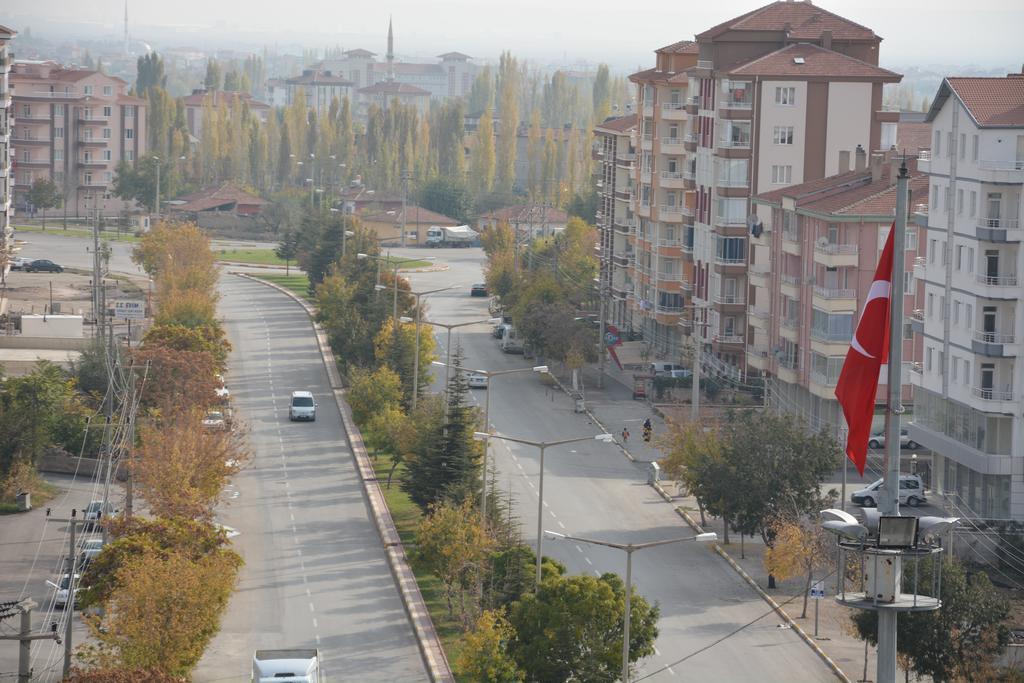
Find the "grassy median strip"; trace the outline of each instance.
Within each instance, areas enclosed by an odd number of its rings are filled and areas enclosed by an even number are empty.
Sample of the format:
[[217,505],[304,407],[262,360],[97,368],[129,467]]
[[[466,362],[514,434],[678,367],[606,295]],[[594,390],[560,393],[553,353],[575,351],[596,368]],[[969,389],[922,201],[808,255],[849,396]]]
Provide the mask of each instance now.
[[399,486],[405,469],[403,464],[395,470],[390,488],[387,487],[388,474],[392,466],[391,456],[382,453],[371,457],[377,478],[396,527],[403,543],[420,590],[449,661],[454,665],[463,642],[464,632],[457,618],[449,615],[443,584],[436,576],[431,567],[416,559],[414,551],[416,538],[415,531],[423,516],[419,508]]
[[[20,225],[15,227],[16,233],[27,232],[69,237],[84,238],[93,238],[93,230],[89,227],[79,227],[64,229],[58,223],[49,225],[45,230],[40,226]],[[118,241],[136,243],[140,240],[129,230],[119,231],[101,230],[99,236],[102,241]]]
[[[223,248],[217,249],[215,244],[215,250],[216,258],[221,261],[250,264],[255,265],[276,265],[285,266],[285,261],[277,256],[273,249],[245,249]],[[294,267],[295,262],[291,261]]]
[[309,301],[315,301],[315,296],[309,294],[308,288],[309,284],[308,276],[303,273],[293,275],[289,275],[272,273],[267,274],[261,273],[249,273],[250,276],[282,287]]

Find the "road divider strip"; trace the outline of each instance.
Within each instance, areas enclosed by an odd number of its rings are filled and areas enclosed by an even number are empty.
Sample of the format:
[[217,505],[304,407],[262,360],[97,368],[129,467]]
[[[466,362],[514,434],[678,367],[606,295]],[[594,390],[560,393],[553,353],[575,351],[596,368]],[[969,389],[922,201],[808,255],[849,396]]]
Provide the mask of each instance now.
[[287,289],[245,273],[231,272],[230,274],[258,282],[281,292],[299,303],[310,317],[334,397],[342,417],[346,435],[363,486],[363,490],[370,507],[388,559],[388,563],[415,633],[421,654],[432,681],[436,683],[455,683],[454,675],[411,568],[405,551],[366,450],[361,433],[354,422],[350,407],[345,399],[345,391],[339,371],[325,331],[315,320],[315,311],[312,305]]

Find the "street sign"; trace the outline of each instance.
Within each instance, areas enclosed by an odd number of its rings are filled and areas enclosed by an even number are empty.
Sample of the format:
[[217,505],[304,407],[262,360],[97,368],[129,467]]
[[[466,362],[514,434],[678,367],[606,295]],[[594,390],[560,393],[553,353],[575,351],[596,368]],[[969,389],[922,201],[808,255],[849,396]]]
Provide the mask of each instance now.
[[114,317],[129,320],[145,320],[145,300],[116,300],[114,303]]
[[810,597],[813,599],[821,599],[825,597],[825,588],[823,582],[820,581],[813,584],[810,590]]

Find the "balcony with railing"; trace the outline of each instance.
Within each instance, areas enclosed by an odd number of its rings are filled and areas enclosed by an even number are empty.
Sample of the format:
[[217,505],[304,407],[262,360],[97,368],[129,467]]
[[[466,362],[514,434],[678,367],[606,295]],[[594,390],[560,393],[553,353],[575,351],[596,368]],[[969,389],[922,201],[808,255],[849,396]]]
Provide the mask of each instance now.
[[1006,403],[1011,405],[1010,410],[1016,411],[1016,407],[1014,401],[1014,392],[1010,389],[998,390],[993,388],[974,386],[971,390],[972,396],[984,402],[991,403]]
[[685,104],[687,113],[692,115],[696,115],[700,105],[700,96],[694,95],[689,97],[685,100]]
[[653,118],[654,106],[653,102],[648,101],[644,101],[642,105],[642,116],[646,118]]
[[1012,219],[993,217],[980,217],[977,222],[976,235],[979,240],[994,242],[1016,242],[1022,240],[1022,233],[1019,219]]
[[730,294],[717,292],[712,294],[711,299],[713,303],[724,306],[728,305],[733,306],[744,306],[746,302],[744,294]]
[[721,98],[719,104],[719,108],[723,110],[746,110],[748,111],[752,109],[753,93],[750,82],[733,82]]
[[684,182],[685,176],[683,172],[675,171],[662,171],[660,174],[660,185],[665,188],[672,189],[684,189],[685,184]]
[[798,299],[800,295],[800,290],[801,280],[799,276],[785,274],[780,275],[780,288],[782,293],[792,299]]
[[999,160],[983,159],[978,162],[979,178],[982,182],[1019,184],[1024,183],[1024,160],[1020,159],[1012,160]]
[[636,159],[636,154],[631,152],[618,152],[615,158],[616,165],[626,168],[631,168]]
[[744,175],[738,176],[719,176],[716,181],[716,186],[720,188],[746,188],[750,186],[749,179]]
[[696,69],[705,69],[710,70],[714,68],[713,61],[709,60],[702,60],[698,59],[696,65]]
[[750,135],[743,135],[744,136],[721,137],[718,142],[718,147],[724,149],[735,149],[739,150],[750,149],[751,145]]
[[728,256],[720,254],[716,254],[713,263],[718,266],[733,267],[735,266],[742,267],[746,265],[746,259],[743,257]]
[[749,265],[748,272],[748,276],[752,285],[756,287],[768,287],[771,270],[770,264],[766,262],[754,262]]
[[1011,295],[1016,298],[1015,290],[1012,288],[1017,288],[1018,280],[1017,275],[1012,273],[1006,274],[991,275],[980,273],[976,275],[976,282],[985,288],[987,295]]
[[632,198],[632,190],[628,187],[623,188],[616,188],[613,194],[615,198],[626,201],[630,201]]
[[684,139],[681,137],[664,137],[660,139],[660,152],[668,154],[680,154],[684,152]]
[[858,265],[859,253],[859,244],[853,244],[816,243],[814,249],[814,261],[829,268],[844,267],[853,267]]
[[677,102],[664,102],[661,107],[662,113],[662,118],[668,120],[681,120],[685,118],[686,114],[686,105],[685,101],[679,101]]
[[907,318],[914,333],[923,334],[924,330],[924,322],[925,318],[923,309],[914,309]]
[[851,289],[831,288],[817,285],[814,288],[814,296],[827,300],[856,299],[856,289]]
[[727,331],[722,333],[716,333],[712,335],[712,343],[717,344],[742,345],[745,341],[743,335],[737,335],[732,332]]
[[924,271],[927,265],[927,258],[924,256],[919,256],[914,258],[913,263],[913,267],[914,271],[913,274],[916,279],[924,279]]
[[975,329],[972,336],[972,350],[976,353],[992,357],[1014,357],[1018,354],[1014,332],[1008,333]]
[[815,383],[825,387],[834,387],[837,383],[839,377],[832,375],[816,370],[811,370],[810,375],[810,380]]

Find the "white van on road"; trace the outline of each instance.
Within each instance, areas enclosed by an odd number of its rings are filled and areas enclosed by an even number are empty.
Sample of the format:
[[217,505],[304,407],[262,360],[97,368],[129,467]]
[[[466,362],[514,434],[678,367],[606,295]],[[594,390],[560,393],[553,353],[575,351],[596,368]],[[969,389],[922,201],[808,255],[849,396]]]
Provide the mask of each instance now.
[[310,391],[292,391],[289,409],[289,419],[292,421],[304,420],[315,421],[316,417],[316,403]]

